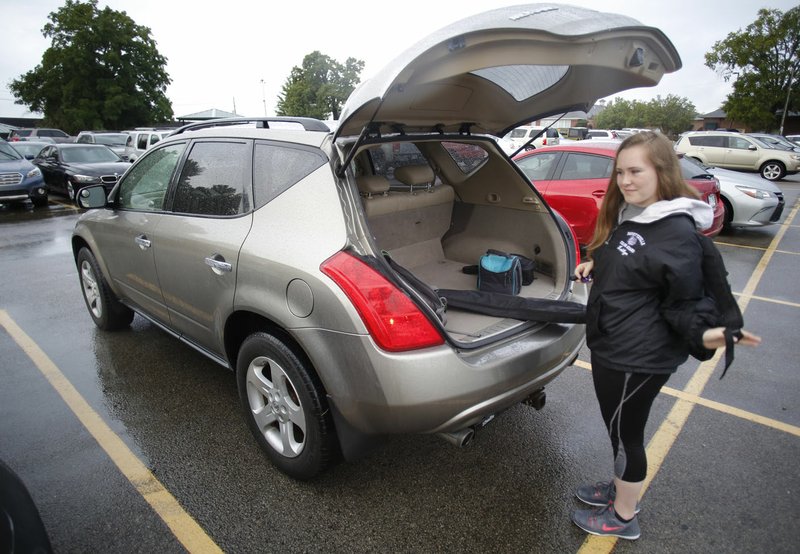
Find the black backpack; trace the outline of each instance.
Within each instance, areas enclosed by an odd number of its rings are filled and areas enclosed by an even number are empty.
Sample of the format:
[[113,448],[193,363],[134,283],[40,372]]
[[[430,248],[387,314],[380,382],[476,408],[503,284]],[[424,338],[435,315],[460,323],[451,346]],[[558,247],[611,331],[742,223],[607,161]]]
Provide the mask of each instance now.
[[702,267],[705,291],[706,295],[713,299],[717,309],[717,318],[714,327],[725,327],[724,335],[726,344],[725,365],[720,380],[724,377],[734,358],[734,336],[738,339],[742,338],[743,317],[738,304],[732,293],[727,278],[728,273],[726,269],[721,255],[711,239],[698,233],[703,251]]

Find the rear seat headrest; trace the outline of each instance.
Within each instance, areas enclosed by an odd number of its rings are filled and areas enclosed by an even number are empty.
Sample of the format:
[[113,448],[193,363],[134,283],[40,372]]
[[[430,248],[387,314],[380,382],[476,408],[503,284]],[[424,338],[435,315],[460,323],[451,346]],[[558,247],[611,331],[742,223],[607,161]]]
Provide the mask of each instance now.
[[428,186],[433,184],[435,177],[434,173],[430,166],[421,164],[419,165],[409,165],[396,168],[394,174],[395,178],[404,184],[410,186],[415,186],[424,185]]
[[360,193],[368,196],[375,195],[381,195],[389,191],[390,183],[386,177],[379,175],[364,175],[356,178],[356,182]]

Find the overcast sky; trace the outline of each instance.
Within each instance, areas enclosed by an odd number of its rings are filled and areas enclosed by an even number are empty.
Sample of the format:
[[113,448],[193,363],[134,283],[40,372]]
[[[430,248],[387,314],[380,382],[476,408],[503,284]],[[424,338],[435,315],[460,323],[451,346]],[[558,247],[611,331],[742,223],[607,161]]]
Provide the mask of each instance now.
[[[213,108],[254,116],[274,114],[278,95],[293,66],[301,66],[304,55],[317,50],[343,63],[350,56],[366,62],[362,76],[365,80],[414,42],[454,21],[482,11],[521,2],[497,0],[399,0],[392,2],[367,2],[360,0],[269,2],[262,0],[227,0],[213,3],[179,0],[99,0],[98,6],[126,12],[137,24],[149,27],[160,53],[167,58],[167,71],[173,81],[166,91],[177,117]],[[647,25],[660,28],[674,43],[683,61],[683,69],[665,76],[658,87],[633,89],[618,96],[645,101],[670,94],[688,98],[701,114],[719,109],[731,86],[704,64],[704,56],[717,41],[755,21],[759,7],[787,10],[797,5],[799,0],[575,0],[564,3],[628,15]],[[30,115],[24,107],[15,104],[7,84],[35,67],[50,44],[40,33],[50,14],[64,4],[64,0],[0,0],[0,34],[3,44],[0,66],[0,117],[22,117]]]

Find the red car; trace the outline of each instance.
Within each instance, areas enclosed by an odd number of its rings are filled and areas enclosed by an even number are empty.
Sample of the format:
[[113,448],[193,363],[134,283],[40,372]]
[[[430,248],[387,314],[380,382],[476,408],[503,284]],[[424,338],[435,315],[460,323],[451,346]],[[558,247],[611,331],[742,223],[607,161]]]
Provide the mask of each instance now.
[[[602,141],[595,139],[591,141],[579,141],[520,153],[514,160],[553,209],[561,214],[573,229],[580,245],[584,246],[591,241],[599,208],[608,186],[616,153],[621,141]],[[696,165],[684,163],[681,157],[681,167],[685,180],[701,193],[702,199],[714,208],[713,225],[702,233],[712,237],[720,233],[724,220],[724,208],[720,198],[720,185],[716,178],[709,174],[697,174]]]

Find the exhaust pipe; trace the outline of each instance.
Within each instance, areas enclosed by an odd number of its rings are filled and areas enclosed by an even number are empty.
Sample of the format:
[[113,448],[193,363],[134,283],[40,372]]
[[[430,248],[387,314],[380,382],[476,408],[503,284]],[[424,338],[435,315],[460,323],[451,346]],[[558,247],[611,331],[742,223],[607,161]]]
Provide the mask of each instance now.
[[474,437],[475,431],[473,427],[470,427],[452,432],[448,432],[438,433],[438,435],[457,447],[462,448],[467,446],[471,442]]

